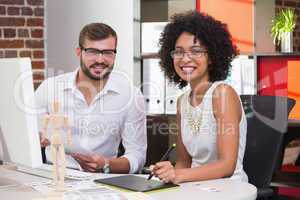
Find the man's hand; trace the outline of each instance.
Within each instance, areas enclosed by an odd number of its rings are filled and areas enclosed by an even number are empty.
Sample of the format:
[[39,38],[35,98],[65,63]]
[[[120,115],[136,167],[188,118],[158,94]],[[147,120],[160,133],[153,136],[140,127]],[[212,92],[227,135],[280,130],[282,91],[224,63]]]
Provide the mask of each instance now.
[[89,155],[85,155],[78,153],[72,153],[71,156],[79,163],[81,167],[84,171],[93,172],[100,172],[103,167],[105,162],[105,158],[103,156],[95,154]]
[[40,137],[40,141],[41,147],[44,147],[42,148],[49,146],[50,145],[50,141],[46,138],[44,137]]

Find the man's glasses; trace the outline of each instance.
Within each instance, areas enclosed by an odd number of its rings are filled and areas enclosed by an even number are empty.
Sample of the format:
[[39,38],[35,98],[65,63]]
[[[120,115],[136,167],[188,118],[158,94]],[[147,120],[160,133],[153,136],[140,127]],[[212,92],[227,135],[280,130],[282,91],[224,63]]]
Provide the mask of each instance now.
[[82,49],[85,53],[88,58],[91,59],[97,59],[99,56],[100,55],[104,57],[105,58],[110,59],[114,57],[117,51],[115,50],[117,49],[109,49],[101,50],[93,48],[82,48]]
[[186,53],[187,55],[190,59],[192,59],[199,58],[203,56],[207,53],[207,50],[201,49],[193,49],[189,52],[185,52],[181,50],[175,50],[171,51],[171,57],[174,59],[182,59],[185,55]]

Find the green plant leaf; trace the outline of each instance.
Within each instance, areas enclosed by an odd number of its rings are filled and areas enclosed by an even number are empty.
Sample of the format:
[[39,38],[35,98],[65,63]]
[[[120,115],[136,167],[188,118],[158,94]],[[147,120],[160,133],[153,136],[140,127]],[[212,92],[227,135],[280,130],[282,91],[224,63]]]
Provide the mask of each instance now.
[[294,10],[295,9],[288,8],[287,9],[283,9],[279,12],[278,13],[272,21],[271,32],[271,37],[273,38],[273,42],[279,44],[283,37],[285,32],[293,32],[294,28],[295,30],[296,22],[296,14]]

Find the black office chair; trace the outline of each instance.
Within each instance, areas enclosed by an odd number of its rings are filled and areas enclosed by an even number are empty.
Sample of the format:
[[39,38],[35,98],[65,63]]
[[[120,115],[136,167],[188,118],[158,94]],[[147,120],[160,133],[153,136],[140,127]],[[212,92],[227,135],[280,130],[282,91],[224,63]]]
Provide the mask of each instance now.
[[272,96],[244,95],[240,95],[247,118],[247,139],[243,165],[244,169],[248,176],[250,183],[256,186],[258,190],[257,195],[257,199],[267,199],[272,197],[274,193],[273,189],[270,186],[271,180],[275,170],[279,168],[279,162],[281,154],[284,133],[286,132],[288,115],[295,103],[295,101],[286,97]]

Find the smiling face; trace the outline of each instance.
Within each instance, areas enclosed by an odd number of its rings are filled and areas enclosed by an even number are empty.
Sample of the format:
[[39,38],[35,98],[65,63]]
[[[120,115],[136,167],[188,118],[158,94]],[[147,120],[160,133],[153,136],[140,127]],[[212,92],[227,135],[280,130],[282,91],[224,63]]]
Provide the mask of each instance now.
[[173,62],[175,70],[179,77],[184,80],[190,83],[197,83],[205,81],[209,81],[208,67],[209,61],[207,50],[200,42],[195,36],[187,32],[183,32],[178,38],[175,44],[175,50],[172,52],[173,56]]
[[[112,71],[115,59],[115,55],[113,51],[117,50],[116,49],[116,38],[111,36],[102,40],[93,41],[86,39],[84,43],[83,48],[77,48],[77,54],[80,58],[80,64],[81,68],[80,69],[83,74],[90,79],[95,80],[100,80],[107,79],[111,71]],[[111,54],[108,53],[111,52]]]

